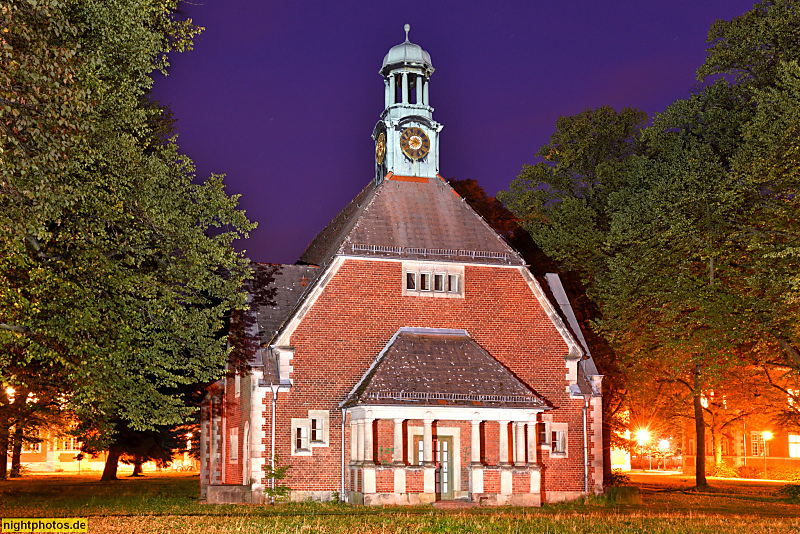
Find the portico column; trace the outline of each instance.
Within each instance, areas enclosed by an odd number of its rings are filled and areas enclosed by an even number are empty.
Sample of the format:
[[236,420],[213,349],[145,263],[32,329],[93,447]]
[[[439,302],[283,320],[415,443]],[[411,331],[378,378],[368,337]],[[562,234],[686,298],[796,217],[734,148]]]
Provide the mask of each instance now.
[[475,411],[471,423],[471,438],[470,491],[474,500],[478,494],[484,493],[484,474],[483,467],[481,463],[480,438],[481,413]]
[[425,413],[423,421],[423,493],[427,494],[431,494],[435,493],[435,464],[433,460],[433,444],[432,431],[433,413],[429,411]]
[[528,460],[528,464],[531,465],[537,464],[537,441],[538,437],[537,424],[535,420],[532,420],[527,423],[527,432],[528,430],[527,438]]
[[404,418],[394,418],[394,438],[393,447],[394,445],[392,461],[395,466],[404,466],[403,427]]
[[525,422],[521,421],[517,421],[516,424],[515,447],[515,466],[524,466],[526,463],[525,452],[526,448],[525,431]]
[[404,72],[402,74],[402,103],[406,105],[409,101],[408,73]]
[[373,442],[373,423],[374,419],[370,418],[366,418],[364,421],[364,445],[363,460],[365,465],[374,465]]
[[359,465],[363,464],[364,458],[364,447],[365,435],[364,437],[365,423],[363,419],[357,421],[357,453],[356,460]]
[[432,426],[433,419],[426,417],[423,421],[424,428],[423,429],[423,465],[428,466],[434,466],[433,455]]
[[357,453],[358,447],[357,436],[358,432],[356,420],[350,420],[350,459],[351,463],[357,462]]
[[477,419],[473,419],[471,422],[471,466],[478,466],[481,464],[480,457],[480,425],[481,421]]
[[510,465],[508,454],[509,450],[508,441],[508,429],[509,421],[505,420],[501,420],[499,423],[499,466],[506,466]]

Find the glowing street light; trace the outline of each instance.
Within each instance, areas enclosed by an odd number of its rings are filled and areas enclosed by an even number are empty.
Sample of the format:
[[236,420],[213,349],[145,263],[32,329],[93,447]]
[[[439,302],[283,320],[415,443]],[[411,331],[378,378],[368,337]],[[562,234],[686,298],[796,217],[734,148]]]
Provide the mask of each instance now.
[[[640,447],[640,459],[643,454],[643,449],[646,444],[650,438],[650,432],[646,429],[641,429],[636,432],[637,441]],[[652,471],[651,459],[648,453],[648,457],[650,460],[650,467]]]

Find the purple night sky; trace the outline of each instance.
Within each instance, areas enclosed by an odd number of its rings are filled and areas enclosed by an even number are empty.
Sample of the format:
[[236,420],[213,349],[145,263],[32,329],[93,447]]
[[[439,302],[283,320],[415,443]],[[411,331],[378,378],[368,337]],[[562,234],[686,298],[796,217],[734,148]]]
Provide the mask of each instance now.
[[707,31],[714,19],[730,19],[752,9],[752,0],[587,1],[555,2],[374,1],[332,2],[205,0],[182,8],[196,23],[205,27],[191,52],[173,55],[169,77],[157,75],[153,95],[174,111],[181,150],[195,161],[198,178],[224,172],[229,194],[241,194],[240,205],[259,226],[246,242],[238,243],[255,262],[294,263],[311,240],[374,176],[374,145],[370,136],[384,105],[383,81],[378,72],[388,49],[404,40],[403,24],[411,24],[410,40],[429,52],[436,71],[431,78],[430,98],[435,120],[442,123],[440,172],[445,178],[476,179],[491,196],[508,185],[552,133],[557,118],[607,104],[618,109],[633,105],[653,116],[676,99],[687,97],[696,83],[694,71],[704,61]]

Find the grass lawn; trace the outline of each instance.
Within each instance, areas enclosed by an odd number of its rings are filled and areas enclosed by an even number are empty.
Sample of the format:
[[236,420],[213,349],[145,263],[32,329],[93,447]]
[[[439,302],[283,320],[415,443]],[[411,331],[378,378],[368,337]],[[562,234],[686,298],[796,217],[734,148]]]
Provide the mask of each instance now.
[[586,504],[550,505],[535,509],[511,508],[478,508],[454,510],[439,510],[429,507],[352,508],[344,505],[290,504],[275,506],[232,505],[210,506],[197,503],[198,479],[196,475],[170,472],[138,478],[123,477],[119,482],[101,483],[97,472],[87,475],[32,475],[24,478],[0,482],[0,518],[89,517],[89,533],[114,533],[137,534],[176,532],[199,533],[233,532],[242,533],[405,533],[409,532],[430,533],[478,532],[483,533],[527,532],[538,533],[682,533],[800,533],[800,504],[785,503],[777,493],[783,484],[712,480],[713,492],[699,494],[687,491],[692,481],[676,476],[632,475],[633,483],[642,488],[642,505],[615,506],[598,499]]

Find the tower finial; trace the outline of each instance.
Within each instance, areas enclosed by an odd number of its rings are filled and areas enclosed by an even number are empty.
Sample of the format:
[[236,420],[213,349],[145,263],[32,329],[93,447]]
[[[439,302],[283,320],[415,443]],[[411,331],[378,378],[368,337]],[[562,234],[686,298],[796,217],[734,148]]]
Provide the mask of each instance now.
[[410,30],[410,26],[409,24],[405,24],[404,26],[405,34],[406,34],[405,39],[406,42],[410,42],[409,41],[408,35]]

